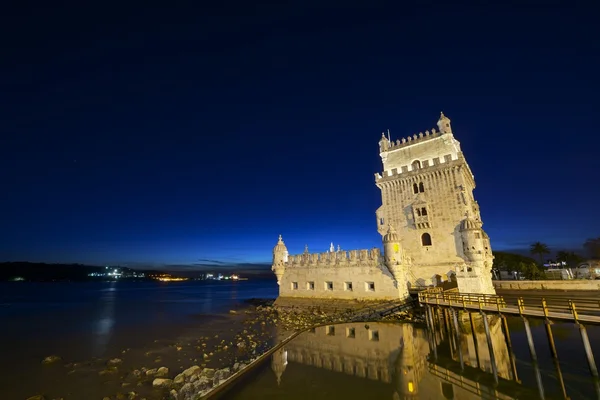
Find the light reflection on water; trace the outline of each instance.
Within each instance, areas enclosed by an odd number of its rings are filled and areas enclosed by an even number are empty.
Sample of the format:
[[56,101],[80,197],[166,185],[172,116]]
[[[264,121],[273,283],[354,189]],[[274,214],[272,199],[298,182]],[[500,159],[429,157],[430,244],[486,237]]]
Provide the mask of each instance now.
[[110,287],[102,290],[103,294],[99,300],[101,310],[95,325],[93,340],[93,352],[95,356],[99,356],[105,353],[111,336],[113,327],[115,323],[115,313],[117,294],[117,282],[110,282]]

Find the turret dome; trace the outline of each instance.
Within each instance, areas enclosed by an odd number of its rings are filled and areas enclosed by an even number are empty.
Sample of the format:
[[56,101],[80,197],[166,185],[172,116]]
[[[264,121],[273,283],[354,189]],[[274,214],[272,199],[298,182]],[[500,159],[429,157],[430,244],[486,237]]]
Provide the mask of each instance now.
[[387,232],[383,239],[383,242],[397,242],[399,241],[399,237],[397,233],[391,224],[390,224]]
[[273,249],[273,253],[283,253],[287,252],[287,248],[284,243],[280,234],[276,245]]
[[479,221],[468,217],[461,221],[460,228],[461,231],[473,230],[477,230],[481,229],[482,225],[481,221]]

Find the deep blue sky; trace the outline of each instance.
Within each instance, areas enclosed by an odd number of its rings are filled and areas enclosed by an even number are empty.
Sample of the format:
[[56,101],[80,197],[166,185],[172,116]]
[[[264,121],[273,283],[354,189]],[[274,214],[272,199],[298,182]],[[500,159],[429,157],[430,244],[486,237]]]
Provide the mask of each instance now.
[[77,2],[61,7],[22,2],[1,10],[0,107],[0,260],[171,265],[204,264],[206,259],[229,263],[269,261],[278,234],[282,233],[291,253],[301,252],[306,242],[313,251],[325,251],[331,241],[348,249],[380,245],[374,213],[381,200],[372,175],[381,170],[377,143],[383,130],[390,128],[393,139],[433,128],[442,109],[452,120],[455,134],[475,175],[483,220],[495,250],[527,248],[532,241],[545,241],[552,249],[579,248],[586,238],[600,235],[599,133],[600,51],[597,7],[569,2],[518,2],[519,6],[448,6],[431,2],[373,2],[352,3],[323,1],[251,2],[222,2],[222,7],[201,8],[202,2],[183,2],[169,7],[130,2],[96,2],[96,7]]

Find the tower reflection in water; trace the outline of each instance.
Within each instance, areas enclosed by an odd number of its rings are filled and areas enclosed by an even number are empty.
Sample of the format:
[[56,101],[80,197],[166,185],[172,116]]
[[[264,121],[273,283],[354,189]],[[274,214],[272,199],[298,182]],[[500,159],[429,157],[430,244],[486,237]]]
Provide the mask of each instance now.
[[[478,399],[485,398],[510,399],[515,398],[494,389],[491,360],[488,350],[485,333],[475,320],[475,340],[470,332],[470,324],[459,321],[462,332],[460,337],[451,338],[446,331],[438,331],[435,338],[425,329],[409,324],[379,323],[350,323],[319,327],[300,335],[274,353],[271,359],[270,370],[263,370],[256,377],[228,393],[227,398],[251,399],[255,398],[316,399],[350,398],[425,399]],[[490,333],[493,341],[498,374],[505,379],[512,379],[511,363],[500,320],[490,321]],[[477,376],[468,377],[463,373],[465,368],[478,370]],[[462,369],[459,357],[459,352],[463,358]],[[486,386],[485,380],[493,382]]]

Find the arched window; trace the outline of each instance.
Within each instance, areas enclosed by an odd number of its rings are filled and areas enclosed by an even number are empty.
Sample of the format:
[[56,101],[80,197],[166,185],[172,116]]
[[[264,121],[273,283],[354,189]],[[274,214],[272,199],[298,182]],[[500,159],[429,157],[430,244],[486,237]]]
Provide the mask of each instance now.
[[419,208],[416,209],[417,216],[421,216],[421,212]]
[[427,211],[425,207],[423,207],[422,206],[420,215],[423,216],[427,216]]
[[420,193],[424,192],[424,186],[423,182],[420,182],[418,188],[419,188],[419,192],[422,192]]
[[413,190],[416,195],[419,191],[419,188],[417,184],[418,183],[413,183]]
[[421,237],[422,245],[423,246],[431,246],[432,244],[432,242],[431,237],[429,233],[423,233]]
[[412,170],[416,170],[421,168],[421,164],[419,160],[416,160],[411,164]]

